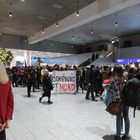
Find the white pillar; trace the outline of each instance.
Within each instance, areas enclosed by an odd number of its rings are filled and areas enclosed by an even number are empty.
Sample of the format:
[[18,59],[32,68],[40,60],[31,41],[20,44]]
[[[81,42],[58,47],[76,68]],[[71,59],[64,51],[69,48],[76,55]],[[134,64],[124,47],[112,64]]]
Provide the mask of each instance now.
[[26,63],[27,66],[30,66],[31,64],[31,52],[27,50],[24,50],[24,59]]

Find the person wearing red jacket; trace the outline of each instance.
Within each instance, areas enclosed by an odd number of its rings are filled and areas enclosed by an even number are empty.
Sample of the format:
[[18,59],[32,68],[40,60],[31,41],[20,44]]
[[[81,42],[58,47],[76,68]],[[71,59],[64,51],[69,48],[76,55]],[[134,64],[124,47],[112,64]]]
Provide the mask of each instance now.
[[12,90],[10,81],[6,72],[4,65],[0,59],[0,140],[6,140],[6,136],[5,129],[9,127],[9,122],[12,118],[14,106],[14,102]]

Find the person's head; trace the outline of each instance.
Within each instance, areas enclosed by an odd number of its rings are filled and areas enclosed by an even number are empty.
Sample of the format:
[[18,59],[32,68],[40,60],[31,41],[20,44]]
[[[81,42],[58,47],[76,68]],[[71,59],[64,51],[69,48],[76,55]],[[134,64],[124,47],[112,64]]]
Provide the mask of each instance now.
[[113,78],[114,76],[117,80],[118,79],[123,77],[123,70],[121,66],[115,66],[113,72]]
[[135,67],[130,67],[128,73],[134,75],[136,74],[137,70]]
[[46,68],[44,71],[44,75],[46,76],[49,75],[49,72]]
[[125,66],[125,71],[127,71],[128,72],[131,66],[132,65],[128,64],[126,65]]
[[0,83],[4,84],[7,83],[7,82],[9,79],[4,65],[2,61],[0,59]]
[[128,80],[129,80],[136,76],[137,70],[135,67],[130,67],[129,71],[128,72]]

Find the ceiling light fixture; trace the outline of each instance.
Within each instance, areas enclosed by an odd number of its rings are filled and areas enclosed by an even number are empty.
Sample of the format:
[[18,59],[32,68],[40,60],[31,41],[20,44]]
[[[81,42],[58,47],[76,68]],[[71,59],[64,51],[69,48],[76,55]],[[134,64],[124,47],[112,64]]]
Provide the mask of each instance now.
[[91,34],[93,34],[93,29],[91,29]]
[[[12,17],[13,16],[11,10],[10,10],[8,14],[9,17]],[[12,9],[12,0],[9,1],[10,9]]]
[[74,40],[74,36],[72,36],[72,40]]
[[58,21],[59,19],[58,15],[56,15],[56,17],[57,21],[55,25],[56,25],[57,28],[59,25]]
[[76,16],[79,16],[79,11],[77,11],[76,14]]
[[[118,21],[117,16],[118,16],[116,12],[115,19],[116,17],[115,25],[116,29],[115,27],[115,35],[112,39],[111,41],[113,45],[115,42],[115,46],[116,45],[119,47],[119,43],[118,32],[118,23],[117,19]],[[117,43],[118,44],[116,44],[116,43]]]
[[56,27],[60,26],[59,25],[58,21],[57,23],[56,21]]
[[117,27],[118,26],[117,17],[118,16],[116,12],[116,18],[115,27]]
[[119,26],[118,25],[117,21],[115,24],[115,27]]
[[24,2],[24,0],[21,0],[21,2]]
[[10,13],[9,11],[9,17],[12,17],[13,16],[11,11]]
[[77,9],[76,16],[79,16],[79,0],[77,2]]

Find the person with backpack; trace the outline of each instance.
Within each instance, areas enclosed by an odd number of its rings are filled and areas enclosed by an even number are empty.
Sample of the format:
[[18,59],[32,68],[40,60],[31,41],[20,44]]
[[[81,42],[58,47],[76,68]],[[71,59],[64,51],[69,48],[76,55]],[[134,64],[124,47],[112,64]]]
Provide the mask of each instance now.
[[[117,102],[119,101],[121,105],[120,108],[120,110],[118,114],[116,114],[116,134],[114,138],[116,139],[114,140],[127,140],[125,136],[129,134],[129,130],[130,126],[128,114],[129,108],[126,106],[125,105],[122,98],[122,93],[124,82],[123,74],[123,70],[121,66],[115,66],[113,71],[113,75],[112,78],[111,83],[108,89],[108,93],[112,94],[111,95],[111,101]],[[125,125],[125,135],[121,138],[122,122],[122,121],[124,117]]]
[[125,103],[129,106],[134,108],[134,118],[135,116],[135,110],[140,107],[140,71],[138,68],[136,71],[136,68],[130,68],[128,75],[128,82],[127,80],[124,92],[125,93],[124,95],[125,99]]
[[128,91],[126,91],[126,88],[129,81],[130,80],[134,78],[136,74],[136,69],[132,67],[130,67],[128,68],[128,72],[129,73],[125,74],[125,80],[127,80],[125,83],[125,85],[123,91],[122,100],[122,104],[123,116],[122,117],[124,118],[125,126],[125,132],[123,136],[122,135],[122,140],[130,140],[129,134],[130,130],[130,126],[129,113],[129,107],[127,103],[126,104],[127,97],[126,99],[126,95],[128,95]]

